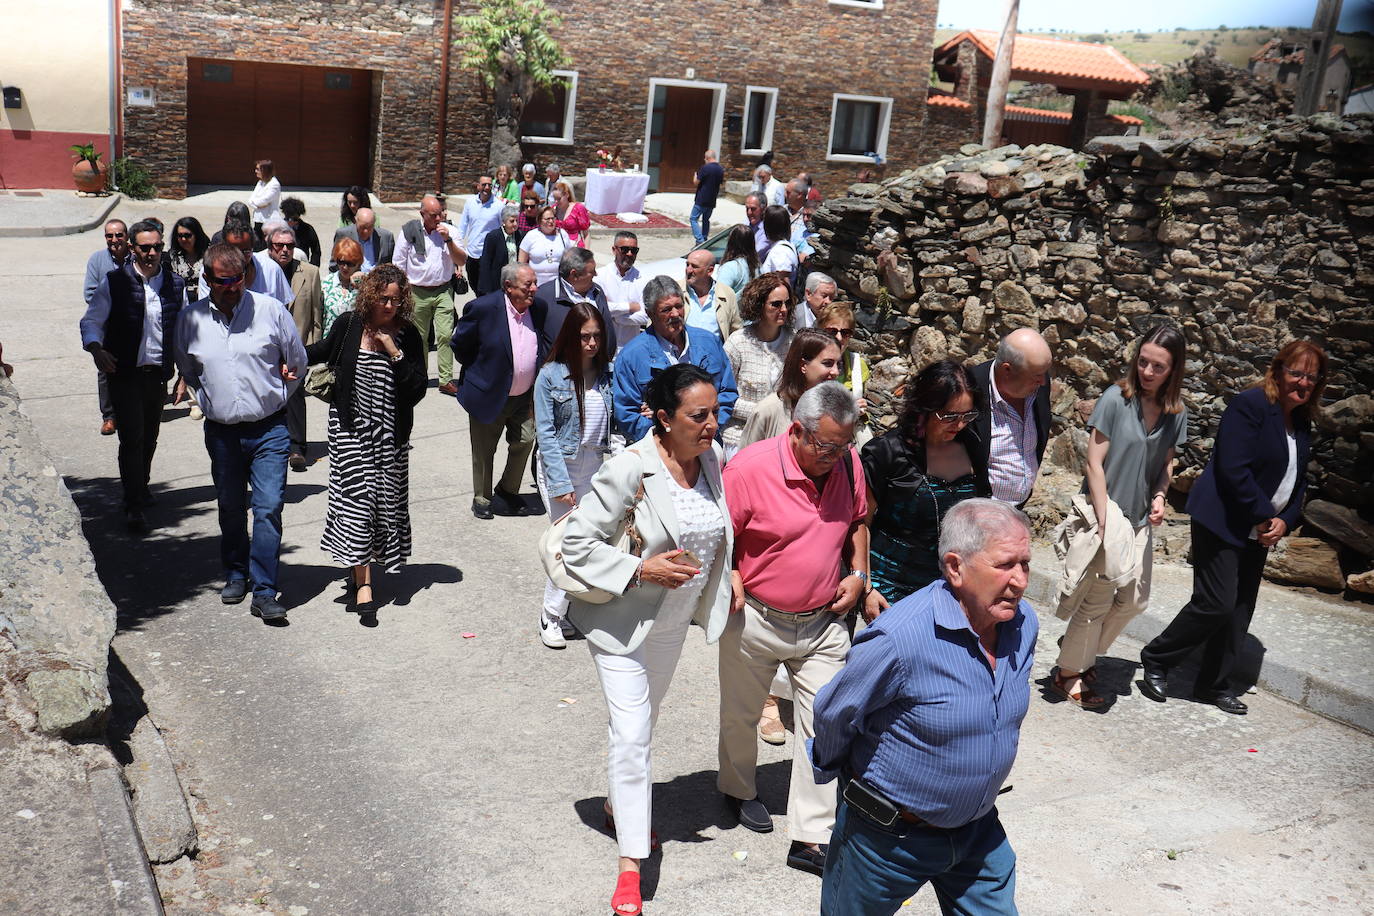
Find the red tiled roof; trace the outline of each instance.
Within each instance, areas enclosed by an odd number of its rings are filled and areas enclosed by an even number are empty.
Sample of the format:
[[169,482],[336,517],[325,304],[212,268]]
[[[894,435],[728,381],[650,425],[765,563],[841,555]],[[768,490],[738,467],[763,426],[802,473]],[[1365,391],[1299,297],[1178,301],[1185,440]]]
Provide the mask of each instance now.
[[[1054,83],[1056,77],[1109,84],[1113,88],[1142,85],[1148,82],[1148,76],[1118,50],[1110,45],[1018,34],[1013,47],[1012,78]],[[979,51],[989,58],[994,58],[1000,35],[994,31],[967,30],[951,38],[934,51],[937,58],[965,41],[972,41]]]
[[[1278,38],[1271,38],[1260,47],[1250,58],[1251,62],[1263,60],[1277,62],[1301,63],[1305,57],[1305,49],[1301,47],[1288,54],[1281,53],[1285,42]],[[1333,59],[1346,50],[1342,44],[1332,44],[1329,54],[1329,59]],[[1297,44],[1292,41],[1287,44]]]
[[[1007,105],[1004,111],[1008,114],[1017,114],[1036,118],[1043,121],[1059,121],[1068,122],[1072,120],[1072,112],[1033,108],[1025,106]],[[968,102],[954,96],[933,94],[928,97],[927,106],[957,109],[967,109],[971,107]],[[1107,118],[1118,123],[1129,125],[1140,125],[1144,122],[1136,117],[1120,114],[1108,114]]]
[[938,95],[932,94],[928,96],[927,105],[930,106],[952,108],[961,108],[966,109],[971,107],[968,102],[955,96],[947,95]]

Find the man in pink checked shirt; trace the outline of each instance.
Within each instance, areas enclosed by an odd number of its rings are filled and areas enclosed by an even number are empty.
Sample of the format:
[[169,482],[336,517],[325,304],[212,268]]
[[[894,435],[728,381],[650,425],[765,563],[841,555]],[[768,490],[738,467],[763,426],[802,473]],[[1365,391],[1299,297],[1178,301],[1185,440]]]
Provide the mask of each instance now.
[[[462,365],[457,386],[457,400],[469,414],[473,480],[473,515],[480,519],[491,519],[494,514],[513,515],[537,514],[519,497],[519,487],[535,442],[532,389],[536,374],[546,355],[546,347],[538,330],[545,321],[544,305],[535,298],[537,282],[530,266],[510,264],[501,270],[501,289],[468,303],[452,336],[453,357]],[[504,432],[508,451],[504,472],[494,488],[492,483],[495,453]]]

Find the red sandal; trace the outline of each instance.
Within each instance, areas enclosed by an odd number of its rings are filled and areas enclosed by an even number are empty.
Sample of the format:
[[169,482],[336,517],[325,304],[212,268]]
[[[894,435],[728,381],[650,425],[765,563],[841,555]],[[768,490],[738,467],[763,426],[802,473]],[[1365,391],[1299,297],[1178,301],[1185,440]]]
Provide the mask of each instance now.
[[[1053,691],[1072,703],[1084,709],[1099,709],[1106,703],[1106,698],[1098,694],[1093,690],[1083,672],[1070,676],[1065,676],[1058,668],[1052,673],[1052,687]],[[1069,689],[1069,685],[1076,681],[1080,684],[1079,691],[1072,692]]]
[[640,872],[627,870],[620,873],[611,903],[613,913],[617,916],[639,916],[642,911],[642,898],[640,888]]

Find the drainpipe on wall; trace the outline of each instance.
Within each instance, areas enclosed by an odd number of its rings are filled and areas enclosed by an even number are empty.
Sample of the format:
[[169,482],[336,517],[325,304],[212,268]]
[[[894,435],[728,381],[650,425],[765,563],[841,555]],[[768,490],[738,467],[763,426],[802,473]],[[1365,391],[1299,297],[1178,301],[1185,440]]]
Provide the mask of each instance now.
[[109,16],[109,73],[110,89],[109,124],[108,137],[110,166],[113,167],[113,161],[116,157],[116,135],[118,126],[120,89],[118,75],[119,36],[118,31],[118,7],[121,0],[109,0],[108,8]]
[[444,0],[444,21],[442,33],[441,68],[440,77],[437,139],[435,181],[435,193],[443,194],[445,177],[444,160],[446,140],[446,128],[448,105],[448,88],[451,40],[452,0]]

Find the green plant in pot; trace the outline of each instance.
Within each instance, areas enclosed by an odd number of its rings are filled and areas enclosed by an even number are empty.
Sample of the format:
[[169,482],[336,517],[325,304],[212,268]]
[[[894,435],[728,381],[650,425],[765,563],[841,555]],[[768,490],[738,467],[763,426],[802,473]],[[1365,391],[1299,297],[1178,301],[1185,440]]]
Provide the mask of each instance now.
[[74,144],[70,148],[77,158],[72,170],[73,180],[78,191],[89,193],[100,193],[105,189],[108,167],[100,161],[102,154],[95,150],[93,142],[85,144]]

